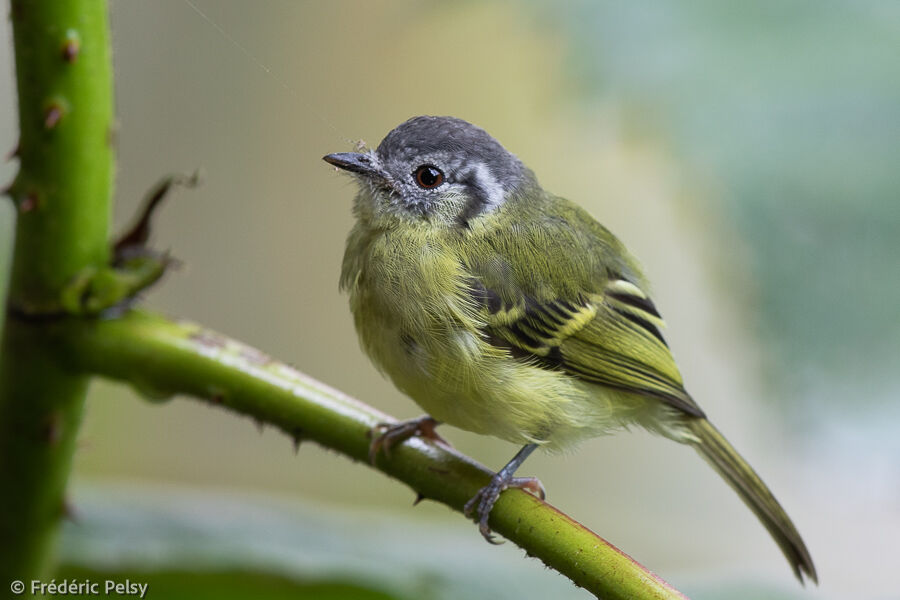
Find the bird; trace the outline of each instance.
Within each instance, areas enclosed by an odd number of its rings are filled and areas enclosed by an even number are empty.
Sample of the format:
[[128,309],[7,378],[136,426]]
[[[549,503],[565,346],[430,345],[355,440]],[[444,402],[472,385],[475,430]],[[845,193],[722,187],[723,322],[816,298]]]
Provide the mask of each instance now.
[[360,344],[375,366],[427,413],[423,417],[375,427],[369,458],[414,435],[443,442],[435,427],[443,423],[517,444],[522,448],[464,507],[489,542],[495,542],[487,520],[501,492],[517,486],[543,496],[543,488],[535,478],[514,476],[524,460],[538,448],[551,452],[570,450],[583,440],[636,426],[694,448],[737,493],[772,536],[802,584],[805,577],[818,583],[817,571],[801,535],[765,483],[713,425],[688,391],[661,330],[665,326],[640,266],[620,240],[579,205],[542,189],[533,171],[483,129],[453,116],[416,116],[392,129],[374,150],[327,154],[324,161],[354,176],[359,188],[352,207],[355,221],[346,241],[339,286],[347,294]]

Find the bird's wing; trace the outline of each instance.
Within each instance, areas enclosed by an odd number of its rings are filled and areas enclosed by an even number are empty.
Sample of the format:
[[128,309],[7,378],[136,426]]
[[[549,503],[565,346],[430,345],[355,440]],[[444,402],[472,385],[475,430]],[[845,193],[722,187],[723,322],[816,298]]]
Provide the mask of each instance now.
[[[526,245],[531,256],[548,257],[546,268],[539,263],[526,272],[490,266],[524,264],[507,256],[502,243],[487,243],[487,254],[470,266],[469,294],[479,309],[484,335],[492,344],[508,349],[512,355],[548,369],[556,369],[588,382],[655,397],[691,415],[703,417],[704,413],[684,389],[680,374],[660,330],[664,323],[654,304],[642,288],[644,283],[637,266],[617,239],[584,212],[536,226],[526,227],[517,232],[516,248]],[[582,247],[559,247],[580,243]]]

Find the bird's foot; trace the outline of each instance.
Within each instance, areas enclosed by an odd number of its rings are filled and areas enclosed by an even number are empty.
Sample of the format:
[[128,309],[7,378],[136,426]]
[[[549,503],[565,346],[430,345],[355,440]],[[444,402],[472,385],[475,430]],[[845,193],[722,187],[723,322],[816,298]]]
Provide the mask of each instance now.
[[464,505],[464,515],[477,519],[479,529],[485,540],[492,544],[502,544],[502,541],[497,541],[490,528],[488,521],[492,508],[503,491],[510,488],[519,488],[527,491],[543,500],[545,499],[545,493],[542,483],[535,477],[514,477],[505,475],[501,472],[495,475],[489,484],[482,489]]
[[369,462],[374,465],[379,452],[383,450],[385,454],[389,456],[390,450],[393,446],[411,437],[416,436],[451,447],[453,446],[435,431],[435,427],[441,423],[427,415],[417,418],[395,423],[379,423],[371,431],[372,440],[369,449]]

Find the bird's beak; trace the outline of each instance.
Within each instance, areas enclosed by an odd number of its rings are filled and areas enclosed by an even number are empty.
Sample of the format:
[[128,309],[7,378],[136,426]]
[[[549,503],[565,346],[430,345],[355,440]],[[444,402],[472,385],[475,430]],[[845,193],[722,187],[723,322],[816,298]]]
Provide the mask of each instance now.
[[335,153],[324,156],[323,160],[334,166],[347,171],[367,176],[372,176],[384,178],[384,174],[377,162],[371,154],[365,153]]

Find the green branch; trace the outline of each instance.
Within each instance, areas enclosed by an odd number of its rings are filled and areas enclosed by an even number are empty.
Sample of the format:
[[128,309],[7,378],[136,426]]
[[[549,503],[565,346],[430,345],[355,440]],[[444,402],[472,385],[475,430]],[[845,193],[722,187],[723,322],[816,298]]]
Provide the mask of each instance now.
[[10,13],[14,37],[19,113],[20,140],[17,151],[21,168],[9,192],[17,209],[16,235],[8,307],[17,316],[7,319],[0,347],[0,578],[4,587],[13,579],[30,579],[46,571],[53,538],[65,509],[64,494],[89,377],[60,368],[36,319],[59,310],[61,294],[70,281],[85,270],[108,264],[108,228],[114,159],[111,147],[112,110],[111,69],[106,3],[100,0],[12,0]]
[[[392,419],[370,407],[316,381],[250,347],[191,323],[173,322],[146,313],[132,312],[119,319],[50,324],[48,328],[62,359],[73,367],[129,383],[155,398],[185,393],[275,426],[297,440],[311,440],[366,464],[370,429],[378,422]],[[605,599],[671,599],[684,597],[612,545],[550,505],[519,489],[504,492],[491,515],[492,528],[582,587]],[[419,496],[441,502],[458,511],[489,480],[491,473],[480,465],[450,449],[411,439],[378,459],[377,469],[409,485]]]
[[38,1],[13,0],[11,10],[15,47],[20,133],[18,151],[20,170],[10,192],[19,210],[9,302],[17,311],[29,313],[47,312],[57,309],[60,291],[86,267],[107,265],[109,256],[108,232],[114,163],[111,70],[106,2],[100,0]]

